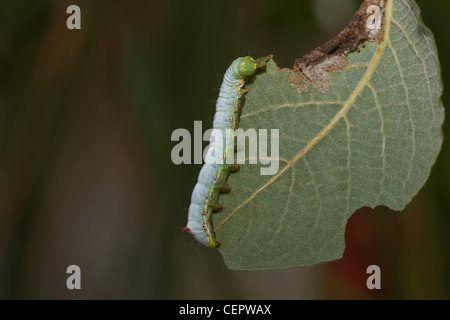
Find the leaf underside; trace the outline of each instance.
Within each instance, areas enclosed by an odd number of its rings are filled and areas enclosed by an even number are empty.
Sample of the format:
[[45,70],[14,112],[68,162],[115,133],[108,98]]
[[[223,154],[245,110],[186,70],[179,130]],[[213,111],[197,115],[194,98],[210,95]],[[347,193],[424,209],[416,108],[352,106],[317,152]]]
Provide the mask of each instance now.
[[[268,129],[270,146],[270,129],[279,129],[279,172],[272,176],[262,176],[259,169],[268,165],[243,164],[239,172],[228,177],[233,191],[220,197],[224,210],[214,215],[217,239],[223,243],[219,249],[229,269],[244,270],[282,269],[316,264],[341,258],[345,247],[344,233],[347,221],[356,210],[362,207],[386,206],[394,210],[403,210],[424,184],[441,148],[444,111],[441,103],[442,87],[439,61],[432,33],[422,24],[417,6],[413,0],[385,0],[382,29],[378,35],[354,42],[354,48],[349,48],[351,41],[338,40],[342,49],[317,50],[297,61],[294,69],[280,69],[270,60],[266,71],[257,75],[249,85],[239,127],[243,129]],[[381,0],[366,0],[363,5],[380,4]],[[353,25],[347,34],[355,34],[357,28]],[[314,58],[314,53],[319,52],[318,58]]]

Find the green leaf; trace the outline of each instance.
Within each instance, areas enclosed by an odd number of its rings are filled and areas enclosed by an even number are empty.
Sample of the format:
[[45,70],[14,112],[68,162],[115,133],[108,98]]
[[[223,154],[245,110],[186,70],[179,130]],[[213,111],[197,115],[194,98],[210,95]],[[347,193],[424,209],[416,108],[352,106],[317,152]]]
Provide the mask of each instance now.
[[336,38],[297,61],[294,70],[278,68],[274,61],[270,61],[266,71],[256,76],[249,85],[240,123],[241,129],[279,129],[280,166],[278,173],[272,176],[260,175],[260,168],[268,165],[243,164],[239,172],[228,177],[233,192],[221,196],[225,210],[214,215],[216,237],[223,243],[219,249],[229,269],[252,270],[280,269],[320,263],[341,258],[345,247],[344,234],[347,220],[360,207],[386,206],[394,210],[403,210],[424,184],[440,150],[442,142],[441,128],[444,117],[444,110],[441,104],[442,85],[437,51],[432,34],[421,22],[417,5],[411,0],[383,0],[382,29],[377,33],[367,28],[366,21],[370,15],[366,12],[369,5],[380,5],[382,0],[366,0],[348,27]]

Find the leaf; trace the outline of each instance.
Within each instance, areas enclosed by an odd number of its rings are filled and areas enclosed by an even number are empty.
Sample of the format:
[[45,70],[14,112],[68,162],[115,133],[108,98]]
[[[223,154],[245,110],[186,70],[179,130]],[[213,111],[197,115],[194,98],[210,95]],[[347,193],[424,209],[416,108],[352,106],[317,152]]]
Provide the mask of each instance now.
[[347,220],[358,208],[384,206],[402,211],[424,184],[440,150],[442,142],[441,126],[445,115],[441,102],[442,88],[439,62],[432,33],[421,23],[418,6],[411,0],[383,0],[381,31],[368,29],[366,22],[371,14],[367,9],[369,5],[380,5],[382,0],[366,0],[348,27],[335,38],[297,61],[294,69],[280,69],[270,60],[266,71],[256,76],[249,85],[240,123],[241,129],[279,129],[280,166],[278,173],[272,176],[260,175],[260,168],[268,165],[243,164],[239,172],[230,176],[231,193],[221,196],[225,210],[214,215],[216,237],[223,243],[219,249],[229,269],[252,270],[280,269],[320,263],[341,258],[345,247],[344,235]]

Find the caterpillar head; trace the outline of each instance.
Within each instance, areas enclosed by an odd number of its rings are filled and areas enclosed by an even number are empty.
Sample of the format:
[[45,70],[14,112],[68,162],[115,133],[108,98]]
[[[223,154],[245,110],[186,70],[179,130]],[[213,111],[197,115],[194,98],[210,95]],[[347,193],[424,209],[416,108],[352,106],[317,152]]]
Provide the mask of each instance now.
[[252,57],[248,56],[241,58],[238,65],[238,71],[241,76],[244,77],[250,76],[254,74],[256,69],[256,66],[255,61]]

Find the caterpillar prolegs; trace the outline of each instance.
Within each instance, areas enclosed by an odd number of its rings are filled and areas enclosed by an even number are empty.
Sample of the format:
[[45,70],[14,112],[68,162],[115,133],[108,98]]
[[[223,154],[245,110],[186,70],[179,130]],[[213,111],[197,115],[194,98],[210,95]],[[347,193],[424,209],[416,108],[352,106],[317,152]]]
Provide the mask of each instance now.
[[231,144],[227,135],[227,130],[232,129],[237,129],[239,121],[239,115],[243,102],[243,98],[247,91],[244,87],[247,79],[255,73],[257,69],[265,67],[268,59],[267,57],[257,59],[247,56],[235,59],[226,72],[220,90],[219,97],[216,104],[216,111],[213,123],[213,132],[210,139],[210,149],[221,150],[221,152],[216,152],[212,155],[213,161],[209,161],[202,168],[199,174],[198,181],[193,191],[189,208],[187,225],[182,231],[189,231],[194,237],[198,241],[206,246],[214,248],[219,246],[220,242],[215,239],[212,218],[212,213],[221,210],[222,206],[218,202],[218,198],[221,192],[229,192],[230,188],[227,183],[227,179],[230,173],[240,170],[238,164],[226,164],[226,156],[228,152],[234,152],[234,144]]

